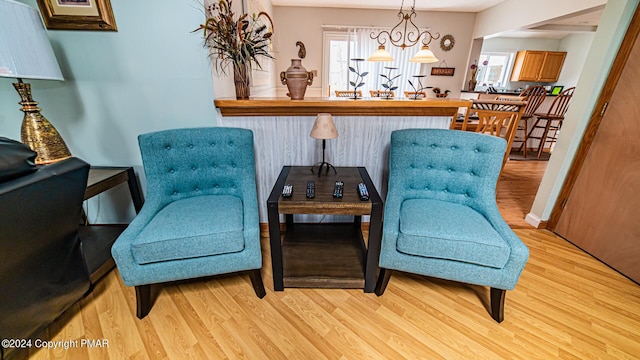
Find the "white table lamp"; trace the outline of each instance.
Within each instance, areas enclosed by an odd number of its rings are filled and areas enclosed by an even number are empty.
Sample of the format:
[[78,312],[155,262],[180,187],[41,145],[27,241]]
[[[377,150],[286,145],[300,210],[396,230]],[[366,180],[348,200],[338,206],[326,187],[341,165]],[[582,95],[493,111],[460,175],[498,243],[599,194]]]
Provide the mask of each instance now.
[[336,138],[338,137],[338,133],[330,113],[319,113],[317,116],[312,129],[310,135],[313,138],[322,140],[322,161],[315,164],[311,169],[312,173],[317,165],[318,167],[318,176],[322,174],[322,169],[325,165],[327,174],[331,167],[337,175],[335,167],[331,164],[325,161],[326,140]]

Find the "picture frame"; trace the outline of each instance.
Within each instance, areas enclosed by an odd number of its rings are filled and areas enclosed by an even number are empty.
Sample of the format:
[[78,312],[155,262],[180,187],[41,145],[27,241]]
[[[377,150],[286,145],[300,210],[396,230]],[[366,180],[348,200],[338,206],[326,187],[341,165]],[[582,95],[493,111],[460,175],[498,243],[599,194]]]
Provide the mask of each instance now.
[[559,95],[562,91],[564,87],[565,86],[553,86],[551,91],[550,92],[551,95]]
[[454,76],[455,68],[451,67],[432,67],[431,70],[431,75],[436,76]]
[[117,31],[117,28],[110,0],[37,0],[46,28],[53,30],[81,30],[104,31]]

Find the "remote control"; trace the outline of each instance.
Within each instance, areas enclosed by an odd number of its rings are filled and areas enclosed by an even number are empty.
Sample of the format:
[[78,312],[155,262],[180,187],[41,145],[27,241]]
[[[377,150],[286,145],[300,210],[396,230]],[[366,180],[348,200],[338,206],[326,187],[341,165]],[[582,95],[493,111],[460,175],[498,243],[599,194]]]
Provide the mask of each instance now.
[[334,190],[333,197],[338,198],[342,198],[343,194],[343,189],[344,183],[341,181],[336,181],[334,186]]
[[292,196],[293,186],[290,184],[286,184],[283,188],[282,193],[282,197],[284,198],[288,198]]
[[361,201],[365,201],[369,200],[369,194],[366,185],[363,183],[359,183],[358,186],[358,190],[359,196]]
[[308,181],[307,184],[306,197],[309,198],[314,198],[315,196],[315,185],[314,181]]

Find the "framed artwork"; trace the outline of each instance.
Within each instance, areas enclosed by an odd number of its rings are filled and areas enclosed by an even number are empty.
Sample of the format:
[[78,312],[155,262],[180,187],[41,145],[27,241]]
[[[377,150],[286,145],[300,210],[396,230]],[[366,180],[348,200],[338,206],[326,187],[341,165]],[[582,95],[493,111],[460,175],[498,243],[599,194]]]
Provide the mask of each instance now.
[[110,31],[117,31],[116,23],[110,2],[110,0],[38,0],[38,4],[45,24],[48,29],[59,30],[87,30]]
[[431,70],[431,75],[438,76],[454,76],[455,68],[449,67],[432,67]]

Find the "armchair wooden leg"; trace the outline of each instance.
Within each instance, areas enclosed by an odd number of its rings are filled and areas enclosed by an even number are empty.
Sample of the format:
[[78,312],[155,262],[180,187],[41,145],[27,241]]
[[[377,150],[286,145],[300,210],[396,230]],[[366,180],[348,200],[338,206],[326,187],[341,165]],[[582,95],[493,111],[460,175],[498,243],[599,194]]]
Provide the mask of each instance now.
[[266,295],[266,293],[261,275],[260,269],[254,269],[256,270],[251,270],[249,273],[252,285],[257,296],[261,299]]
[[385,291],[391,276],[392,272],[392,270],[384,268],[380,268],[380,271],[374,292],[377,296],[381,296],[384,292]]
[[501,323],[504,319],[504,306],[505,302],[506,290],[491,288],[490,291],[491,313],[492,317],[496,322]]
[[139,319],[143,319],[149,312],[151,308],[151,284],[135,286],[136,296],[136,315]]

